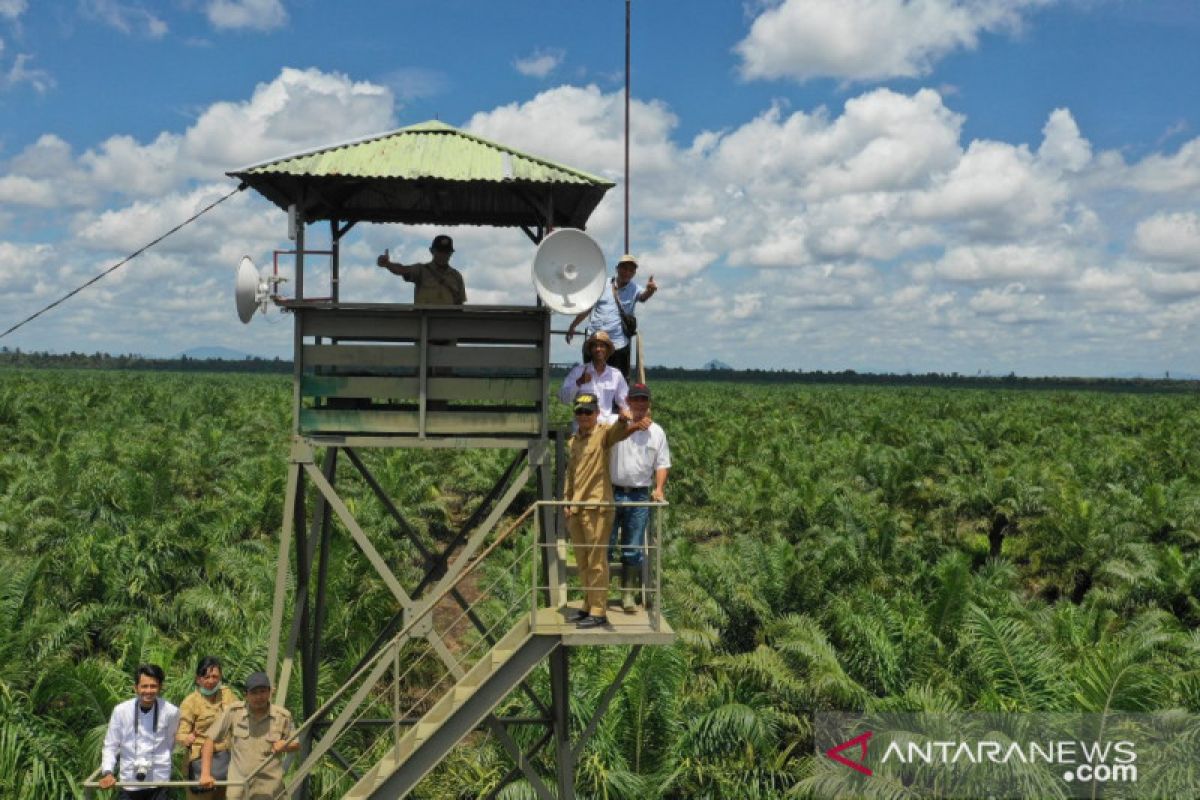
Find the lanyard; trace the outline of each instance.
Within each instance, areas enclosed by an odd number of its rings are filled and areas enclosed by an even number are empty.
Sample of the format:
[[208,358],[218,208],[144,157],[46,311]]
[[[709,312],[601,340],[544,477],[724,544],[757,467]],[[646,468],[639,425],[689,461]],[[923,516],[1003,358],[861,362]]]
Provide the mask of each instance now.
[[[133,726],[135,739],[138,736],[140,715],[147,712],[143,712],[140,707],[140,703],[135,700],[134,711],[134,722]],[[154,701],[153,714],[152,731],[156,733],[159,719],[159,700]]]

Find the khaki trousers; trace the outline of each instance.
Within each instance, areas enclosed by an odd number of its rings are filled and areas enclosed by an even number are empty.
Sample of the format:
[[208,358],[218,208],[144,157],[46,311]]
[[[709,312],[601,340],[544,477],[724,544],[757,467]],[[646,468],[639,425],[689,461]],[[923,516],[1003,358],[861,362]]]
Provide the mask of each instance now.
[[592,616],[606,616],[609,587],[609,565],[607,555],[608,540],[615,514],[613,508],[581,508],[577,506],[575,511],[568,517],[567,524],[569,535],[574,546],[580,581],[585,590],[585,608]]

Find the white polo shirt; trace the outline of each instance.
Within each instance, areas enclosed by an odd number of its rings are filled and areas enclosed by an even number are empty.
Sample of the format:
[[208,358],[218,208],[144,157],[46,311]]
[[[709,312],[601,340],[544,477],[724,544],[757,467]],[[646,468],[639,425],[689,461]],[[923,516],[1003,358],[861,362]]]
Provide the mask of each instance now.
[[147,711],[142,711],[137,697],[114,706],[103,745],[101,771],[114,771],[118,755],[120,760],[119,779],[122,783],[136,780],[135,765],[139,759],[145,759],[150,764],[145,781],[170,781],[172,769],[171,757],[180,720],[179,708],[161,698]]
[[613,447],[610,452],[610,478],[613,485],[640,488],[653,488],[655,472],[661,468],[670,468],[671,464],[669,447],[664,429],[653,421],[648,429],[637,431]]

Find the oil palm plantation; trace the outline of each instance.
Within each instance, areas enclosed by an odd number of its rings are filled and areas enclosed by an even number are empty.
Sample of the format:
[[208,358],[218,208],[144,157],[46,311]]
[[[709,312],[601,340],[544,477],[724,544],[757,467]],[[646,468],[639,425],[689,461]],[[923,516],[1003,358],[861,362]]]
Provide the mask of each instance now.
[[[690,384],[656,386],[656,417],[668,430],[676,463],[670,484],[665,607],[680,638],[675,646],[644,651],[582,756],[576,785],[586,798],[815,797],[855,787],[813,753],[814,712],[1200,712],[1200,557],[1200,430],[1187,397],[1076,393]],[[0,548],[0,798],[69,797],[94,765],[109,710],[129,693],[129,672],[140,659],[159,660],[168,670],[167,697],[180,699],[199,655],[220,653],[236,677],[264,661],[289,426],[289,384],[279,377],[8,370],[0,389]],[[397,491],[412,531],[427,545],[445,537],[506,464],[498,453],[367,454],[376,477]],[[361,559],[335,537],[324,675],[348,672],[392,610],[389,594]],[[472,752],[454,755],[417,793],[428,798],[469,797],[497,786],[511,767],[497,744],[480,735]],[[573,662],[575,723],[581,729],[625,657],[618,648],[576,652]],[[346,479],[346,500],[372,529],[394,527],[361,481]],[[416,557],[400,536],[379,546],[401,568]],[[883,781],[872,796],[905,797],[902,785]],[[533,795],[520,780],[499,795],[510,800]],[[512,697],[511,714],[533,713],[521,696]],[[739,408],[738,426],[715,409]]]

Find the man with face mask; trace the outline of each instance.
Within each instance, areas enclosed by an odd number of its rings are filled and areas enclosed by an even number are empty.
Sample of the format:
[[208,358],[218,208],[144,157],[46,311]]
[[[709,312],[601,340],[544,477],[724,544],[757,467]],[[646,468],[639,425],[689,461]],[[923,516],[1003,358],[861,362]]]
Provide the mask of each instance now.
[[140,664],[135,671],[134,698],[116,705],[112,711],[102,750],[101,777],[98,783],[101,789],[110,789],[119,782],[123,785],[117,796],[118,800],[168,800],[168,788],[124,787],[125,784],[148,784],[171,781],[172,763],[171,759],[180,718],[179,709],[159,696],[165,677],[160,665]]
[[[237,702],[237,698],[229,687],[223,684],[222,664],[218,658],[206,655],[197,665],[195,679],[196,690],[186,697],[180,705],[180,724],[176,741],[188,750],[188,779],[197,780],[200,775],[202,747],[214,722],[225,710]],[[228,746],[223,744],[215,748],[213,775],[219,780],[227,780],[229,757]],[[226,800],[225,786],[203,793],[190,788],[186,790],[187,800]]]

